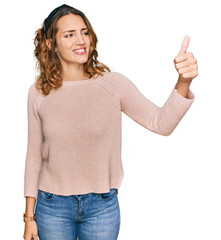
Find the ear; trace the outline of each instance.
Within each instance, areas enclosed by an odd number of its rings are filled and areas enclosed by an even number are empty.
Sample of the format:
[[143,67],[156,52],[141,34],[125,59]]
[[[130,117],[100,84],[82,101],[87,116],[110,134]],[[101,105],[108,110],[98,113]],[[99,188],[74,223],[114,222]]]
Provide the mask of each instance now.
[[46,39],[46,44],[49,50],[50,48],[51,50],[51,39]]
[[[51,50],[51,42],[52,42],[51,38],[47,38],[49,39],[46,39],[46,44],[49,50],[50,48]],[[56,50],[55,49],[55,51],[56,51]]]

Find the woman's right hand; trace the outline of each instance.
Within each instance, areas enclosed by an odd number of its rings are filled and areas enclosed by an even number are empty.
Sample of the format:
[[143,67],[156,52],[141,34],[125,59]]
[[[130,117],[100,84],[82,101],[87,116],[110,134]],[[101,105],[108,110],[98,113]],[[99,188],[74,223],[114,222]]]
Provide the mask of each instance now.
[[38,240],[38,232],[37,225],[36,221],[32,220],[33,221],[29,221],[25,222],[25,228],[23,238],[26,240]]

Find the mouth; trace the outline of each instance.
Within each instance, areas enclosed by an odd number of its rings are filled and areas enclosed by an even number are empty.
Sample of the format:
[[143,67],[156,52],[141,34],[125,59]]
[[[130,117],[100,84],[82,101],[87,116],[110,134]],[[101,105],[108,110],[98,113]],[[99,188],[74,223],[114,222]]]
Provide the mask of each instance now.
[[83,49],[73,50],[74,53],[78,55],[82,55],[86,53],[86,48],[81,48]]

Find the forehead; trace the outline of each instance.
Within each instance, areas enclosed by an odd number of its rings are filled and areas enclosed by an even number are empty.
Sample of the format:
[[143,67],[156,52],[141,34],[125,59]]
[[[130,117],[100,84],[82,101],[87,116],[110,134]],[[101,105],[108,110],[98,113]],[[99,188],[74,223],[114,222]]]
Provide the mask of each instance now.
[[86,27],[85,23],[83,19],[80,15],[70,14],[66,14],[68,15],[62,16],[62,17],[58,19],[57,24],[58,30],[59,32],[63,32],[63,31],[71,29],[75,30],[80,29],[84,27]]

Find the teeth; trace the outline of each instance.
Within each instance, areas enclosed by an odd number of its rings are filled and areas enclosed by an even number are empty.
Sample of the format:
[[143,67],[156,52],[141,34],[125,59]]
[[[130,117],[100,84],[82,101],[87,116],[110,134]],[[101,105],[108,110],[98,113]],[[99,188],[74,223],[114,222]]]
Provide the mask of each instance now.
[[82,49],[78,50],[73,50],[76,52],[84,52],[85,50],[86,49]]

